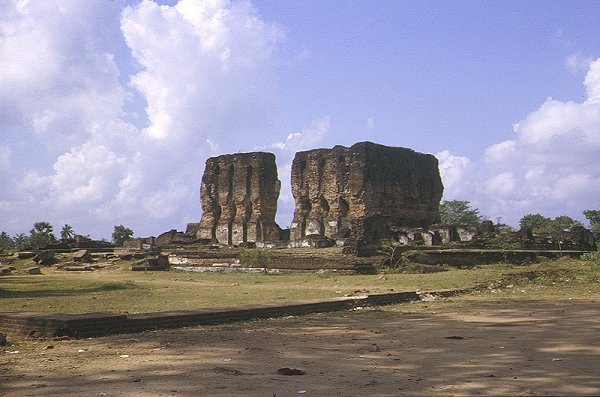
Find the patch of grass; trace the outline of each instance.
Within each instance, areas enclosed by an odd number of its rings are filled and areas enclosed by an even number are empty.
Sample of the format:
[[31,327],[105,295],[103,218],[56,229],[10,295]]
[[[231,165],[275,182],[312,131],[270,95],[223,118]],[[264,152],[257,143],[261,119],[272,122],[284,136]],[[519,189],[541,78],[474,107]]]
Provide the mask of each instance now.
[[19,259],[11,257],[6,259],[6,263],[3,264],[16,268],[18,272],[19,271],[23,269],[28,267],[37,266],[37,264],[31,259]]
[[0,277],[0,306],[2,311],[30,311],[76,313],[89,312],[106,312],[123,313],[167,311],[292,301],[337,297],[361,293],[380,293],[394,291],[434,290],[472,286],[477,283],[486,283],[491,286],[484,293],[495,297],[508,296],[512,298],[539,296],[576,296],[600,294],[600,267],[599,263],[568,259],[523,266],[502,264],[481,266],[475,269],[450,269],[446,272],[417,274],[398,273],[373,275],[345,275],[330,271],[319,273],[291,273],[275,275],[237,273],[217,274],[213,273],[131,272],[121,268],[90,273],[76,273],[45,270],[43,275],[32,276],[26,275]]
[[442,313],[450,311],[459,311],[467,307],[471,309],[475,306],[483,309],[497,307],[500,302],[505,305],[508,301],[517,306],[521,302],[534,301],[555,302],[559,301],[600,300],[600,263],[564,258],[553,261],[547,261],[537,264],[514,267],[500,278],[488,283],[486,288],[470,293],[449,298],[424,301],[383,307],[379,310],[407,313]]

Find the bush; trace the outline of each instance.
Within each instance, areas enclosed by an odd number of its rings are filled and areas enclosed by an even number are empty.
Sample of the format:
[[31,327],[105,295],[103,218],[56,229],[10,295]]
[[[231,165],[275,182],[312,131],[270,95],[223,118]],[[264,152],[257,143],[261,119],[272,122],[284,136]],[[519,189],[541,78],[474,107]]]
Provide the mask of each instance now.
[[596,261],[600,260],[600,251],[597,251],[593,252],[588,252],[581,255],[580,259],[586,261]]
[[272,259],[272,252],[267,249],[257,249],[242,249],[240,253],[240,261],[244,264],[248,264],[263,268],[266,275],[268,272],[268,265]]

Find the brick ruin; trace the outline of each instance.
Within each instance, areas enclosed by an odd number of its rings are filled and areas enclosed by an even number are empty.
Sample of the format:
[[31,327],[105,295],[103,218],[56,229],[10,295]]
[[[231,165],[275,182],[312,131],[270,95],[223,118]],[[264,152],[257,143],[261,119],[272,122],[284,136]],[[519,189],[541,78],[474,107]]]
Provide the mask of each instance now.
[[503,230],[495,225],[489,220],[485,220],[477,225],[432,225],[426,228],[391,227],[391,240],[399,245],[416,247],[421,246],[434,247],[471,248],[481,248],[496,249],[500,248],[511,249],[542,250],[594,250],[596,245],[592,232],[582,226],[576,226],[558,233],[534,233],[528,228],[517,230]]
[[299,240],[312,235],[316,235],[336,239],[352,238],[372,242],[389,236],[390,226],[426,227],[439,221],[439,204],[444,190],[438,168],[438,160],[432,155],[419,153],[407,148],[385,146],[363,141],[350,147],[336,146],[332,149],[317,149],[296,153],[292,167],[292,192],[296,204],[293,221],[290,230],[292,240]]
[[[282,231],[275,221],[280,186],[274,154],[262,152],[231,154],[208,158],[201,184],[202,217],[200,223],[189,223],[185,234],[174,230],[161,234],[152,245],[163,246],[201,242],[225,245],[264,244],[294,247],[310,246],[321,247],[333,245],[344,246],[344,253],[358,254],[362,245],[375,243],[384,239],[407,246],[492,247],[500,235],[490,220],[478,226],[439,224],[439,204],[444,190],[434,155],[419,153],[407,148],[385,146],[363,141],[349,147],[339,146],[329,149],[317,149],[295,153],[291,172],[291,186],[295,204],[293,219],[289,231]],[[515,248],[540,249],[587,249],[595,245],[588,229],[578,229],[558,236],[534,236],[523,231],[504,234],[502,243]]]
[[261,152],[224,155],[208,158],[201,184],[201,193],[202,217],[200,223],[188,225],[187,233],[194,233],[197,239],[216,240],[221,244],[234,245],[264,241],[279,240],[281,231],[275,221],[275,217],[280,188],[274,154]]

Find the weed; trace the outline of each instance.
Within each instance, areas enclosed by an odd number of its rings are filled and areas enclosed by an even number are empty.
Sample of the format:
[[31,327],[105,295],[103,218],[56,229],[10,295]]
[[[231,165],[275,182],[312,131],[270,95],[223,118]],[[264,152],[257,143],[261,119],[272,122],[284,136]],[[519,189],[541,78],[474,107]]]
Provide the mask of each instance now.
[[586,261],[596,261],[596,262],[600,261],[600,251],[596,251],[594,252],[587,252],[581,255],[580,259]]

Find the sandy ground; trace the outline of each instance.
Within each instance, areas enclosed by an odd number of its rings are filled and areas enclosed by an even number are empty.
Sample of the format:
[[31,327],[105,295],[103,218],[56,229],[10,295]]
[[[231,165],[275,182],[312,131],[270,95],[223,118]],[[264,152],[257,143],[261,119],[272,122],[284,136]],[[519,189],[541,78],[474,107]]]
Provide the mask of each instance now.
[[[0,354],[0,395],[11,396],[377,396],[424,395],[600,395],[600,320],[598,302],[573,300],[556,302],[524,301],[519,302],[501,301],[455,305],[437,313],[403,313],[402,306],[377,310],[363,310],[224,325],[159,331],[82,340],[58,341],[53,340],[19,341]],[[304,375],[289,376],[278,374],[277,369],[285,367],[306,371]]]

